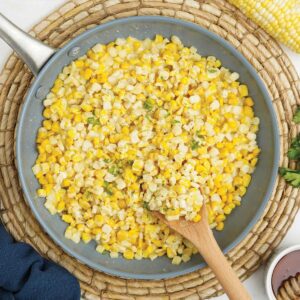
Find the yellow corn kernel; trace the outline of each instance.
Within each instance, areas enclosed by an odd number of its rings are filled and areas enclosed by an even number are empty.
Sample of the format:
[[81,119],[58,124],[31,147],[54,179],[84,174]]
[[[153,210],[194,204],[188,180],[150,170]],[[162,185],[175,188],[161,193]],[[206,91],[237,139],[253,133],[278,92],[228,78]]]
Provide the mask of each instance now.
[[246,187],[248,187],[250,183],[251,179],[251,176],[249,174],[245,174],[243,177],[243,185]]
[[134,257],[134,252],[132,250],[126,249],[128,250],[125,250],[123,254],[124,258],[128,259],[129,260],[133,259]]
[[67,136],[73,139],[74,139],[76,133],[74,129],[71,129],[67,131]]
[[[169,169],[166,169],[162,174],[165,179],[169,179],[171,177],[171,173]],[[185,183],[186,185],[187,183],[187,179]]]
[[53,122],[52,127],[52,131],[56,133],[59,132],[60,128],[59,123],[57,122]]
[[177,265],[179,265],[181,262],[182,258],[179,256],[175,256],[172,260],[172,264]]
[[85,232],[82,232],[81,237],[84,243],[86,243],[86,244],[90,242],[92,238],[90,234]]
[[124,173],[124,177],[125,181],[130,182],[132,183],[136,181],[136,177],[133,173],[128,167],[127,169],[125,169]]
[[124,240],[128,239],[128,233],[126,231],[120,230],[121,231],[117,232],[117,240],[120,241],[124,241]]
[[216,227],[216,228],[218,231],[222,231],[224,228],[224,223],[223,222],[219,222]]
[[201,220],[201,216],[202,215],[198,214],[193,218],[193,222],[199,222]]
[[140,185],[139,184],[135,182],[136,183],[131,184],[130,186],[130,190],[137,191],[139,191],[140,187]]
[[43,113],[43,116],[48,119],[50,118],[52,113],[51,112],[50,108],[46,108]]
[[73,145],[74,144],[74,140],[71,138],[67,138],[66,141],[66,143],[65,143],[67,147],[69,147]]
[[238,177],[235,177],[233,181],[234,185],[239,186],[243,184],[243,179],[242,178],[237,176]]
[[83,231],[85,227],[84,224],[78,224],[77,227],[78,232],[79,231]]
[[38,189],[37,191],[37,195],[40,197],[46,197],[46,195],[47,195],[45,190],[43,189]]
[[62,187],[69,187],[71,185],[71,181],[68,179],[64,179],[62,183]]
[[174,189],[177,194],[182,194],[186,192],[186,188],[185,187],[180,185],[176,185]]
[[94,220],[96,225],[99,226],[101,226],[103,224],[104,220],[103,216],[98,214],[99,215],[95,215],[95,220]]
[[174,250],[169,247],[167,247],[167,255],[169,258],[173,258],[176,254]]
[[72,216],[67,214],[63,214],[65,215],[62,215],[62,220],[67,223],[69,223],[69,224],[74,222],[74,220]]
[[228,205],[226,206],[225,206],[223,210],[226,215],[230,214],[232,210]]
[[78,114],[74,116],[74,122],[77,123],[81,122],[82,120],[82,119],[81,115]]
[[75,162],[79,162],[83,160],[83,159],[82,155],[78,154],[75,154],[72,158],[73,161]]
[[253,168],[255,166],[258,160],[259,159],[255,158],[251,160],[250,164]]
[[47,195],[49,195],[53,187],[53,184],[45,184],[44,187],[46,194]]
[[240,196],[241,196],[245,195],[246,191],[246,188],[244,186],[240,186],[238,190]]
[[253,106],[254,104],[254,103],[251,97],[247,97],[244,102],[245,104],[245,105],[249,106]]
[[[51,130],[52,126],[52,122],[49,120],[45,120],[43,121],[43,125],[47,130]],[[43,137],[43,134],[45,138],[46,133],[44,132],[39,132],[39,137]]]
[[92,233],[95,235],[101,234],[102,233],[102,229],[98,227],[92,229]]
[[90,228],[94,227],[95,223],[93,219],[89,219],[86,223],[86,225]]
[[119,208],[122,209],[126,208],[127,205],[125,200],[122,199],[118,201]]
[[225,220],[226,219],[225,215],[221,214],[216,217],[216,222],[220,223],[221,222]]
[[237,121],[233,120],[235,119],[232,119],[228,120],[229,129],[230,128],[234,130],[236,130],[238,127],[238,125]]
[[245,85],[240,85],[238,89],[239,89],[239,92],[241,97],[244,97],[248,96],[248,87]]
[[84,77],[86,80],[90,79],[93,73],[92,69],[88,68],[84,71]]
[[239,101],[237,97],[236,96],[232,96],[228,99],[228,103],[231,105],[238,105]]
[[244,114],[248,117],[252,118],[254,117],[254,113],[252,108],[248,106],[245,106],[243,110],[244,110]]
[[179,182],[180,184],[186,188],[189,188],[191,185],[191,181],[187,179],[181,179]]
[[164,39],[162,36],[157,34],[155,37],[155,40],[153,40],[157,43],[162,43]]
[[75,61],[75,63],[76,67],[80,68],[84,67],[84,61],[80,60],[79,60]]
[[65,202],[64,201],[60,201],[57,206],[57,210],[58,212],[62,212],[65,208]]
[[94,109],[93,108],[91,105],[87,104],[82,104],[81,107],[85,112],[90,112]]

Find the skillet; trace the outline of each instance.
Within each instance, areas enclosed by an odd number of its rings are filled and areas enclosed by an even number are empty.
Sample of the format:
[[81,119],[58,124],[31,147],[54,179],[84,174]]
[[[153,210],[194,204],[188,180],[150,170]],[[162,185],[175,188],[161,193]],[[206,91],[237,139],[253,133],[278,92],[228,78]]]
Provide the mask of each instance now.
[[36,191],[39,185],[31,169],[37,157],[37,153],[35,141],[37,132],[42,122],[43,100],[52,86],[57,76],[65,66],[75,59],[83,55],[97,43],[109,43],[119,37],[153,38],[157,33],[169,38],[173,35],[177,35],[186,46],[193,46],[197,48],[199,53],[204,56],[212,55],[221,60],[224,66],[240,74],[240,81],[248,85],[250,93],[255,103],[255,114],[260,120],[260,129],[258,133],[258,144],[261,149],[259,160],[250,185],[240,207],[236,208],[225,223],[225,229],[221,232],[216,232],[215,236],[222,250],[225,254],[243,240],[261,216],[270,198],[277,174],[279,155],[279,138],[277,121],[270,97],[260,77],[248,61],[234,48],[224,40],[215,34],[195,24],[176,19],[156,16],[146,16],[125,18],[100,25],[83,33],[68,43],[62,49],[54,49],[34,39],[19,29],[0,14],[0,36],[10,44],[28,66],[36,77],[25,99],[20,111],[16,131],[16,161],[20,182],[27,202],[36,218],[51,238],[69,254],[90,267],[119,277],[141,279],[158,279],[174,277],[194,271],[206,265],[199,255],[194,255],[189,262],[173,266],[167,257],[161,257],[151,261],[147,259],[130,261],[122,258],[113,259],[107,254],[100,254],[95,251],[95,243],[91,242],[86,245],[82,243],[76,244],[64,237],[64,232],[66,225],[57,215],[52,216],[44,206],[44,199],[36,197]]

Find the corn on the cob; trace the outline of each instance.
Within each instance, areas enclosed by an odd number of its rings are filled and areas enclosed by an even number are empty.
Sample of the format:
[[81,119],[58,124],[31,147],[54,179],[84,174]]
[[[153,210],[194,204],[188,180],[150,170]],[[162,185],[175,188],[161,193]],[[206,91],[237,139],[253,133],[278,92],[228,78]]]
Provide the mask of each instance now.
[[272,36],[296,52],[300,54],[300,4],[299,0],[227,0],[240,9],[245,15],[256,23]]
[[249,95],[247,86],[238,82],[239,75],[221,67],[221,62],[214,57],[201,57],[194,48],[185,48],[176,36],[170,41],[157,34],[156,39],[140,41],[133,38],[119,39],[107,45],[95,45],[87,54],[66,67],[58,77],[50,93],[45,100],[44,121],[38,133],[37,140],[39,155],[32,170],[42,186],[37,192],[40,197],[46,197],[45,205],[52,214],[59,213],[68,226],[65,236],[76,242],[82,240],[86,243],[93,239],[98,243],[97,252],[109,251],[112,257],[117,257],[120,252],[127,259],[155,258],[166,254],[175,265],[188,260],[195,250],[192,244],[173,233],[146,209],[158,209],[169,219],[177,219],[182,216],[197,223],[200,219],[199,212],[202,206],[202,197],[198,190],[200,185],[204,189],[211,226],[223,230],[225,218],[240,202],[250,182],[259,151],[256,141],[259,119],[254,116],[253,101]]

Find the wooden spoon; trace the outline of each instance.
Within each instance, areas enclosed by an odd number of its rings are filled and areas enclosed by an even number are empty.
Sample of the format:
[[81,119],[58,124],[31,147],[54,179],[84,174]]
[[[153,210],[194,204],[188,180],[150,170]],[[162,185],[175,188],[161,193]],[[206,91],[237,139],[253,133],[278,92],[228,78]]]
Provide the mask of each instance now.
[[251,299],[250,295],[242,284],[238,277],[227,261],[224,255],[218,245],[208,224],[206,205],[204,204],[201,211],[201,219],[198,223],[181,219],[177,221],[167,221],[161,213],[157,212],[153,212],[158,218],[172,229],[193,243],[208,265],[212,270],[218,279],[224,290],[231,300],[245,300]]

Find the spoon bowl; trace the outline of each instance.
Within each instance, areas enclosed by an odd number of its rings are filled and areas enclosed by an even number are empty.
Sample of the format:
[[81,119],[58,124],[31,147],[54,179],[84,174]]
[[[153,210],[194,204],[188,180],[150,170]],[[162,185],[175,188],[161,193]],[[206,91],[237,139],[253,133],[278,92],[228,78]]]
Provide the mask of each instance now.
[[224,290],[231,300],[246,300],[251,299],[249,294],[228,262],[217,243],[208,222],[206,205],[204,203],[201,210],[201,218],[199,222],[188,221],[181,217],[179,220],[169,221],[159,212],[152,212],[156,217],[167,225],[173,230],[181,235],[188,240],[193,243],[208,265],[212,270],[218,279]]

